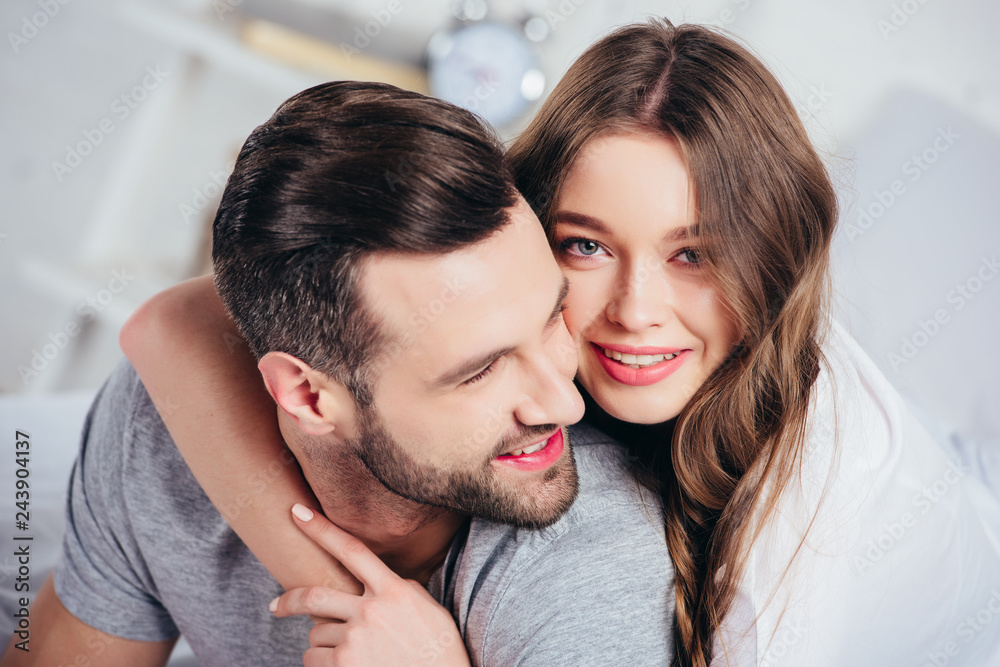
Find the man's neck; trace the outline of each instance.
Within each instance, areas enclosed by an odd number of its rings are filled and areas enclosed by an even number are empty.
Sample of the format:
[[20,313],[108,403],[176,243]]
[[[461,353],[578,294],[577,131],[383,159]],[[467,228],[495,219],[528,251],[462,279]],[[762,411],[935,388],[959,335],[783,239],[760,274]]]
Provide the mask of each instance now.
[[391,569],[403,578],[416,580],[425,586],[436,571],[443,565],[455,536],[468,517],[448,510],[439,510],[437,515],[417,524],[406,526],[400,523],[390,532],[382,526],[372,531],[374,518],[370,521],[363,518],[357,521],[345,520],[337,513],[332,515],[327,503],[323,501],[324,511],[331,520],[363,541]]
[[324,513],[332,522],[361,540],[399,576],[426,584],[445,559],[455,536],[468,517],[453,511],[412,501],[392,492],[376,479],[355,454],[333,442],[323,447],[322,456],[304,455],[302,434],[279,413],[279,423],[283,435],[299,462],[307,481],[320,502]]

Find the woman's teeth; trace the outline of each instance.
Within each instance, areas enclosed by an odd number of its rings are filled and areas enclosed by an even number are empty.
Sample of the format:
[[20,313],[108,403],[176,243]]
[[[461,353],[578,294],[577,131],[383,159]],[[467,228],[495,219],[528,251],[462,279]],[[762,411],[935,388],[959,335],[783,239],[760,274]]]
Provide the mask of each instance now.
[[676,357],[678,353],[669,354],[647,355],[639,355],[625,354],[605,348],[602,348],[606,356],[634,369],[647,367]]
[[537,444],[523,449],[514,450],[507,453],[507,455],[514,456],[533,453],[539,451],[544,448],[548,441],[545,440]]

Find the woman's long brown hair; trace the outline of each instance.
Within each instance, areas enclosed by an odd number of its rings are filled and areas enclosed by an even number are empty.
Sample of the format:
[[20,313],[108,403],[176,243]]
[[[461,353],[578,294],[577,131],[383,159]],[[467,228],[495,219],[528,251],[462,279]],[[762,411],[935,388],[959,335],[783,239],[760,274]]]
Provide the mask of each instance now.
[[657,475],[664,505],[667,539],[676,574],[675,640],[679,665],[705,667],[711,662],[716,630],[731,606],[754,539],[798,468],[805,434],[810,392],[821,363],[819,341],[828,280],[829,247],[837,216],[837,198],[825,168],[780,84],[759,60],[734,40],[705,27],[655,20],[617,30],[588,49],[570,69],[510,151],[518,186],[551,234],[560,185],[583,145],[597,136],[623,131],[647,131],[677,139],[697,193],[697,229],[710,273],[731,308],[742,335],[737,351],[697,391],[675,422],[669,449],[663,443],[645,456],[644,464]]

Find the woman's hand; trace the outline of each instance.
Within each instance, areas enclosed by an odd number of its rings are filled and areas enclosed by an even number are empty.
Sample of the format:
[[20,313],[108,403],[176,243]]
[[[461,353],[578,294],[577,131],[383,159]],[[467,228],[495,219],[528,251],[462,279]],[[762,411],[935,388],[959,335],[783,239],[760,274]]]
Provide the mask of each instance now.
[[325,587],[295,588],[271,602],[271,611],[280,617],[304,615],[331,620],[316,624],[310,632],[310,648],[303,656],[304,667],[342,667],[364,665],[452,665],[467,667],[470,663],[461,637],[450,613],[433,599],[418,582],[400,578],[359,540],[298,503],[293,509],[296,523],[308,536],[342,563],[364,586],[364,594],[356,595]]

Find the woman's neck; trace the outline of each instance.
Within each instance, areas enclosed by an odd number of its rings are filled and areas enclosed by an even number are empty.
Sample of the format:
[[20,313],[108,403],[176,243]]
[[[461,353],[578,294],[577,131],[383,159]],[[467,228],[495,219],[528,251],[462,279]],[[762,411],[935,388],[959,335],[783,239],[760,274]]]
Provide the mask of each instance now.
[[669,465],[671,443],[676,419],[656,424],[639,424],[621,420],[610,415],[597,403],[581,385],[576,383],[585,401],[585,412],[584,421],[615,439],[628,449],[638,472],[661,477],[658,472],[663,465]]

